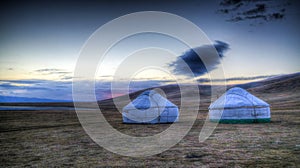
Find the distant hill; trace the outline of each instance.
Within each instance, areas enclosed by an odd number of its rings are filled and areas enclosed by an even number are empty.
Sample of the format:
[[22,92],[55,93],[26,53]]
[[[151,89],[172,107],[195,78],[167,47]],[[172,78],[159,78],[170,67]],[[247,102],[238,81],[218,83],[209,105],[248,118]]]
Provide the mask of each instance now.
[[11,102],[68,102],[70,101],[63,100],[47,99],[38,98],[26,97],[21,97],[5,96],[1,96],[0,94],[0,102],[10,103]]
[[[292,92],[299,93],[300,89],[300,73],[296,73],[296,74],[287,75],[283,75],[281,76],[268,79],[259,82],[255,82],[257,83],[256,86],[249,87],[249,90],[257,92],[267,93],[282,92]],[[245,84],[245,86],[248,86],[250,84]]]
[[[241,87],[245,89],[254,89],[254,88],[258,89],[263,86],[266,88],[260,88],[261,91],[262,90],[268,90],[272,88],[282,89],[284,90],[293,88],[300,87],[299,83],[300,77],[300,72],[297,73],[284,75],[281,75],[273,77],[268,78],[264,80],[253,82],[248,83],[244,84],[240,84],[229,86],[231,87],[236,86]],[[278,88],[278,85],[280,85],[280,88]]]
[[[228,84],[227,89],[229,89],[233,87],[240,87],[244,89],[249,90],[253,92],[260,92],[264,93],[269,92],[287,92],[294,91],[292,92],[300,91],[300,72],[298,73],[291,74],[285,75],[281,75],[273,77],[268,78],[260,81],[252,82],[244,84],[229,85]],[[155,88],[159,88],[163,90],[169,98],[179,98],[180,96],[180,91],[178,86],[176,85],[165,85],[167,86],[155,87]],[[201,96],[209,96],[211,91],[211,86],[209,85],[200,85],[198,86],[200,93]],[[139,94],[145,90],[148,90],[148,89],[144,89],[144,90],[138,91],[130,94],[130,97],[135,97]],[[154,89],[152,88],[148,88],[150,89]]]
[[[300,102],[298,101],[300,98],[300,73],[293,73],[295,74],[281,75],[273,77],[263,80],[255,82],[245,83],[247,84],[228,85],[227,89],[234,87],[240,87],[247,90],[251,93],[269,102],[273,106],[283,106],[281,107],[288,106],[290,103],[294,106],[300,106]],[[180,90],[178,85],[167,85],[165,86],[155,87],[146,89],[131,93],[129,95],[130,98],[133,99],[146,90],[158,88],[163,90],[169,100],[178,105],[180,104]],[[210,103],[211,85],[198,85],[199,90],[200,94],[201,101],[206,107]],[[98,102],[102,105],[107,107],[109,106],[113,106],[112,98]],[[116,101],[121,101],[124,96],[116,97]],[[121,104],[125,105],[129,102],[125,101]]]

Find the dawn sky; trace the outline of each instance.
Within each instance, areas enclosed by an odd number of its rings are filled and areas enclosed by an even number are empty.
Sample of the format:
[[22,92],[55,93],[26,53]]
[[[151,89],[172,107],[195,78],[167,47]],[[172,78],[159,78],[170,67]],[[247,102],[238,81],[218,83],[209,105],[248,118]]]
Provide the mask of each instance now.
[[[228,15],[218,12],[220,8],[220,0],[210,2],[206,1],[168,1],[164,2],[156,1],[133,1],[129,2],[119,1],[90,1],[86,2],[60,1],[15,1],[1,2],[0,9],[0,19],[1,23],[0,32],[0,95],[15,96],[24,96],[30,89],[25,86],[36,87],[36,83],[47,83],[47,87],[57,89],[56,86],[61,85],[67,93],[67,97],[49,96],[53,99],[57,98],[69,100],[71,96],[69,89],[73,71],[82,46],[94,31],[107,22],[120,16],[134,12],[143,11],[160,11],[169,12],[183,17],[191,21],[204,31],[209,39],[213,42],[217,40],[227,43],[230,49],[225,53],[221,63],[218,67],[223,69],[226,78],[241,77],[247,77],[293,73],[300,71],[299,65],[300,59],[299,54],[300,50],[299,46],[300,42],[299,34],[300,26],[298,20],[300,20],[299,1],[294,0],[276,1],[280,4],[285,4],[285,15],[282,19],[267,21],[255,19],[232,22],[228,21]],[[107,59],[107,64],[103,67],[108,71],[99,73],[105,77],[113,74],[112,67],[117,65],[119,54],[123,53],[130,44],[129,42],[123,49],[112,51]],[[164,44],[170,44],[167,37],[161,41],[155,35],[142,45],[154,44],[171,48],[177,44],[167,46]],[[172,49],[173,53],[179,56],[188,49],[183,46]],[[43,91],[32,95],[32,97],[44,97],[47,92]]]

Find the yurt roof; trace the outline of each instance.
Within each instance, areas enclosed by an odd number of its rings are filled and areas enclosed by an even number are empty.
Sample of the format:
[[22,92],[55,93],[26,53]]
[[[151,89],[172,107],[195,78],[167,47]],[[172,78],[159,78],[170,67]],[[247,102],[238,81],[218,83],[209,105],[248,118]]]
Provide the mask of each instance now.
[[123,110],[136,109],[145,109],[161,107],[177,107],[177,106],[158,93],[154,90],[147,90],[141,94],[135,99],[123,108]]
[[230,89],[224,94],[209,106],[209,109],[224,108],[231,108],[252,107],[269,107],[269,104],[262,100],[256,97],[245,90],[241,88],[237,87],[235,87]]

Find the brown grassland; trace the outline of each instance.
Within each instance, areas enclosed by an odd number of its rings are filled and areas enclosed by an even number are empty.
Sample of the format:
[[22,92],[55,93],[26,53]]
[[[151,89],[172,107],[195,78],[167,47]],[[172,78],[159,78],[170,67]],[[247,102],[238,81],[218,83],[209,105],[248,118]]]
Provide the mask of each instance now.
[[[104,166],[159,167],[197,167],[201,166],[214,167],[299,167],[300,161],[300,75],[279,79],[271,81],[263,82],[256,86],[246,88],[249,92],[266,101],[271,105],[272,118],[270,123],[240,124],[219,124],[210,137],[204,143],[199,143],[198,136],[208,112],[207,108],[210,102],[210,96],[206,94],[201,95],[201,103],[198,117],[189,133],[177,144],[168,150],[156,155],[147,157],[137,158],[121,156],[110,152],[99,146],[85,133],[78,120],[74,110],[9,111],[0,111],[0,145],[1,149],[0,158],[0,167],[22,167],[26,166],[41,167],[100,167]],[[101,109],[109,122],[118,130],[129,135],[140,136],[148,136],[162,131],[169,127],[169,124],[155,125],[138,125],[122,124],[122,119],[120,114],[111,104],[111,100],[106,100],[99,103]],[[166,93],[169,99],[177,104],[179,103],[178,90],[172,86],[161,87]],[[55,103],[50,106],[72,106],[69,104]],[[208,92],[206,87],[200,87],[200,91],[204,89],[203,93]],[[50,104],[30,104],[38,106],[45,106]],[[132,94],[133,97],[138,94]]]

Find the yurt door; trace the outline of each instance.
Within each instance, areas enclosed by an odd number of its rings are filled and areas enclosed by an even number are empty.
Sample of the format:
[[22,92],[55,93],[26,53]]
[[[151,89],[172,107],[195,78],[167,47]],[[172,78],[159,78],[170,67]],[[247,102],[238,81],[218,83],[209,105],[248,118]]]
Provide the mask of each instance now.
[[258,112],[254,106],[253,109],[253,110],[251,114],[254,120],[255,123],[257,120],[257,116],[259,115]]

